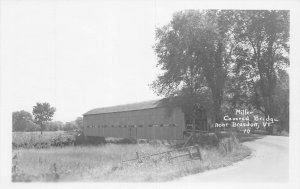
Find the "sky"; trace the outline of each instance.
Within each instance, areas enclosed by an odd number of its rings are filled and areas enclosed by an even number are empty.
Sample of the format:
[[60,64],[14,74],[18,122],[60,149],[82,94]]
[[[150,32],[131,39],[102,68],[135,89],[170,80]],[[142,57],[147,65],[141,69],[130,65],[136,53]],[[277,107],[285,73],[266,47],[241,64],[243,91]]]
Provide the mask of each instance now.
[[24,110],[32,112],[32,107],[38,102],[48,102],[56,108],[54,121],[71,121],[93,108],[123,104],[148,100],[159,99],[149,86],[161,71],[156,67],[157,59],[153,49],[155,42],[155,28],[163,25],[169,22],[176,7],[167,9],[155,1],[78,1],[69,1],[65,0],[59,1],[32,1],[16,1],[6,2],[4,27],[5,45],[5,55],[9,63],[11,72],[10,76],[11,88],[12,111]]
[[[72,0],[11,0],[2,2],[1,15],[1,61],[6,63],[1,65],[2,90],[7,88],[9,92],[4,91],[9,98],[10,102],[2,101],[9,104],[11,111],[25,110],[32,113],[32,107],[38,102],[48,102],[57,109],[53,120],[63,122],[75,120],[79,116],[94,108],[151,100],[162,98],[157,96],[149,86],[156,78],[161,71],[156,66],[158,60],[153,49],[155,42],[155,27],[159,27],[169,23],[175,11],[187,9],[220,8],[226,8],[226,4],[213,4],[212,8],[207,1],[184,1],[128,0],[124,1],[118,0]],[[282,4],[273,3],[274,8],[281,8]],[[243,3],[235,2],[236,6]],[[270,6],[268,2],[264,7]]]

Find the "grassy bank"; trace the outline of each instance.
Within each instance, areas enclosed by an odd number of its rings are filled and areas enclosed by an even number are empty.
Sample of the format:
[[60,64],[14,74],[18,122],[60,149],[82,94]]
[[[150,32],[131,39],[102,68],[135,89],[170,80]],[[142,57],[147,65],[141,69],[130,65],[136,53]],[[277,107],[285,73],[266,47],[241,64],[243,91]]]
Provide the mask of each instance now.
[[[172,150],[171,146],[167,146],[160,144],[152,145],[148,143],[144,144],[107,144],[100,146],[70,146],[61,148],[53,147],[45,149],[29,149],[21,148],[13,150],[13,181],[127,181],[148,181],[166,181],[183,176],[198,173],[207,170],[229,165],[250,155],[250,150],[236,142],[232,142],[230,151],[226,152],[221,144],[214,147],[205,146],[201,147],[201,151],[203,159],[202,161],[198,160],[189,161],[180,163],[176,161],[170,163],[163,157],[158,157],[142,163],[135,162],[124,164],[120,163],[123,159],[134,159],[137,151],[142,156],[150,154]],[[228,139],[222,139],[221,143],[224,142],[228,143]]]

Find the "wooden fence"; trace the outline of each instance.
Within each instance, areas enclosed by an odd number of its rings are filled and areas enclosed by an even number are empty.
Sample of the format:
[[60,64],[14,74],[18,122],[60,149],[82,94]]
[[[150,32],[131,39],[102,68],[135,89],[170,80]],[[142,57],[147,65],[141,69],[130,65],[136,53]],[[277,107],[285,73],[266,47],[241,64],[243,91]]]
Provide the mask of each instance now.
[[[178,163],[187,161],[198,160],[202,161],[203,160],[199,145],[194,145],[196,146],[191,146],[163,152],[147,155],[141,156],[137,151],[136,153],[136,157],[132,159],[126,160],[122,160],[122,166],[125,162],[126,163],[134,162],[141,163],[148,161],[152,159],[154,163],[157,163],[157,159],[156,161],[155,158],[152,158],[156,156],[159,157],[159,156],[163,158],[159,158],[161,159],[166,158],[169,163]],[[175,161],[179,159],[182,159],[178,161]]]

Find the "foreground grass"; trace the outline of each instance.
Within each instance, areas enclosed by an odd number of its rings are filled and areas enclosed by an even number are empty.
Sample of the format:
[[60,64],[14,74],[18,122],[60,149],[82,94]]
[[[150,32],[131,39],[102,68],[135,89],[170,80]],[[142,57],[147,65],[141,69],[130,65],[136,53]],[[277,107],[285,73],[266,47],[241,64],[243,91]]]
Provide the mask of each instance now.
[[161,144],[153,145],[147,144],[108,144],[100,146],[72,146],[61,148],[53,147],[46,149],[17,149],[13,150],[14,157],[13,164],[13,181],[117,181],[136,182],[166,181],[183,176],[198,173],[207,170],[229,165],[246,157],[251,153],[249,149],[239,144],[232,144],[232,151],[227,153],[220,147],[205,147],[201,148],[203,160],[197,160],[182,162],[174,161],[170,163],[163,157],[158,157],[142,163],[135,162],[123,164],[120,162],[125,159],[132,159],[136,157],[136,151],[142,156],[150,154],[172,150],[170,147]]

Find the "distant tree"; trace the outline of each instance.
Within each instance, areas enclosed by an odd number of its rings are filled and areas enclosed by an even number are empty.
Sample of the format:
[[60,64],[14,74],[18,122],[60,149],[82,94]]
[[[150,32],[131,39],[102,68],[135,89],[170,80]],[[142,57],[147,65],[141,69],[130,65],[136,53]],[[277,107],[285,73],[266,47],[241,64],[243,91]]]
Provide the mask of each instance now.
[[64,129],[62,130],[67,131],[73,130],[77,128],[76,124],[73,120],[72,122],[66,122],[64,126]]
[[77,117],[75,121],[76,125],[78,129],[83,130],[83,118],[81,117]]
[[63,122],[59,121],[54,121],[53,123],[56,125],[58,130],[63,130],[64,124]]
[[60,127],[59,123],[55,122],[57,121],[53,122],[51,121],[52,122],[47,122],[45,128],[46,131],[55,131],[59,130],[59,126]]
[[31,131],[35,129],[35,124],[33,123],[33,119],[31,114],[29,112],[22,110],[21,111],[17,111],[12,113],[12,121],[13,131]]
[[36,106],[33,107],[34,122],[40,126],[41,135],[42,134],[43,134],[44,129],[45,131],[46,123],[49,121],[51,121],[54,114],[56,110],[55,108],[50,106],[50,104],[45,102],[46,103],[37,103]]

